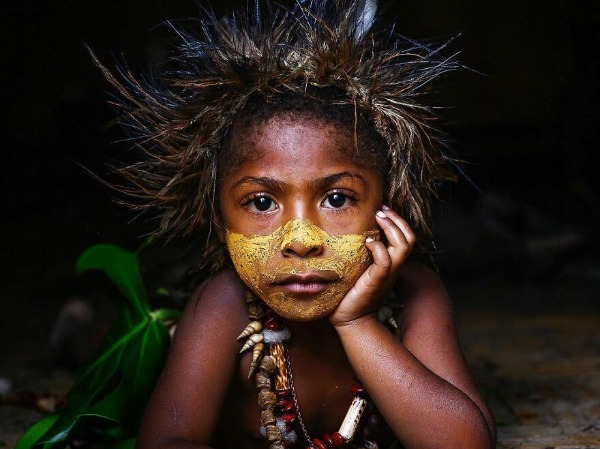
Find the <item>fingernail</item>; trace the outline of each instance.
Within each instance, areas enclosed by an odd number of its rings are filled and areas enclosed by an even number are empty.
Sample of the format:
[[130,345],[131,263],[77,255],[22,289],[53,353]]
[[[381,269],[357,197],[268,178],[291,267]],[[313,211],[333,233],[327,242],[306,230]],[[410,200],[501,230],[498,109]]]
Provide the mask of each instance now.
[[389,210],[391,209],[387,206],[385,205],[382,205],[382,209],[385,210]]
[[373,242],[374,240],[375,239],[371,237],[367,237],[365,241],[367,243]]
[[377,211],[376,214],[377,216],[381,218],[385,218],[386,217],[385,213],[381,211]]

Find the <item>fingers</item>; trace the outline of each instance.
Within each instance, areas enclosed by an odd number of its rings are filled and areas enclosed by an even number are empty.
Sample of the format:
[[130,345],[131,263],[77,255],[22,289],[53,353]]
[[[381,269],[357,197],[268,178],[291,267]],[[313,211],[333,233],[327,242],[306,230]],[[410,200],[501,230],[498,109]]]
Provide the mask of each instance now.
[[384,206],[381,211],[376,212],[376,218],[377,222],[383,231],[389,244],[387,249],[391,257],[394,268],[403,262],[409,255],[416,241],[416,236],[406,221],[399,216],[396,212]]
[[387,206],[383,205],[382,207],[382,211],[386,217],[392,220],[401,230],[408,242],[411,243],[411,247],[416,242],[416,236],[412,229],[406,221],[398,214]]
[[[373,261],[348,292],[337,310],[346,312],[351,309],[362,311],[357,315],[353,312],[352,316],[360,316],[376,309],[377,302],[385,292],[392,288],[399,274],[399,269],[410,253],[415,243],[416,237],[409,225],[396,213],[388,208],[382,207],[382,210],[376,213],[376,221],[386,237],[387,243],[371,238],[366,238],[365,245],[371,253]],[[339,313],[334,320],[339,319]],[[342,321],[348,321],[345,317]]]
[[389,283],[390,273],[392,266],[391,258],[382,242],[373,240],[366,241],[367,248],[372,252],[373,262],[359,278],[352,289],[362,301],[369,297],[376,298],[384,291]]
[[[373,280],[373,278],[386,277],[391,269],[392,269],[394,264],[391,255],[383,242],[372,239],[367,239],[365,244],[371,253],[373,258],[373,263],[368,270],[369,277]],[[372,267],[375,270],[371,270]]]
[[410,253],[416,241],[416,236],[406,221],[389,208],[384,207],[376,213],[376,219],[378,224],[385,234],[388,243],[387,247],[382,241],[377,241],[373,239],[367,239],[365,243],[366,247],[370,250],[373,258],[373,263],[367,270],[359,281],[360,286],[368,290],[376,290],[380,288],[386,288],[393,284],[398,274],[398,270]]

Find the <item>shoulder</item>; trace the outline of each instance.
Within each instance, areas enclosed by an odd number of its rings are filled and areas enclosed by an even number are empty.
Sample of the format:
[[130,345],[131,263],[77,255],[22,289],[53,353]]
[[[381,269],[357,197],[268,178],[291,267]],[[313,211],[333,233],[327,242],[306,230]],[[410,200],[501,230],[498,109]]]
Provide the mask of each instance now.
[[233,270],[226,270],[209,279],[198,288],[188,303],[178,323],[165,366],[146,410],[145,417],[139,432],[138,447],[157,447],[156,442],[165,440],[208,442],[216,427],[218,412],[230,387],[232,377],[238,369],[240,343],[235,339],[247,322],[244,294],[245,288]]
[[430,269],[420,264],[410,264],[404,267],[397,286],[399,298],[405,303],[397,319],[399,326],[399,337],[403,345],[422,363],[431,371],[454,385],[461,385],[465,388],[471,389],[470,375],[461,349],[451,302],[444,286],[438,275]]
[[190,299],[188,306],[191,305],[198,306],[198,304],[208,302],[217,302],[220,307],[237,307],[244,298],[246,288],[235,271],[230,268],[226,268],[208,279],[197,288]]
[[491,428],[494,428],[493,419],[483,399],[473,378],[461,348],[451,301],[439,276],[429,268],[421,264],[411,263],[402,267],[402,272],[397,285],[397,292],[404,305],[397,319],[399,326],[399,336],[403,345],[430,371],[459,389],[475,402],[486,418]]
[[452,304],[442,280],[433,270],[422,264],[411,262],[403,266],[395,290],[398,300],[403,306],[397,318],[399,328],[400,338],[407,343],[415,344],[414,337],[421,341],[428,339],[436,340],[440,339],[451,340],[456,339],[455,321]]
[[211,333],[218,333],[225,337],[224,333],[239,333],[240,326],[244,326],[247,320],[245,297],[245,287],[233,269],[225,269],[210,278],[198,287],[190,299],[181,318],[176,335],[181,333],[186,336]]
[[431,307],[447,310],[452,308],[446,289],[440,277],[430,268],[422,264],[411,262],[403,266],[395,288],[395,292],[399,299],[404,305],[405,310],[417,310],[422,308],[427,309]]

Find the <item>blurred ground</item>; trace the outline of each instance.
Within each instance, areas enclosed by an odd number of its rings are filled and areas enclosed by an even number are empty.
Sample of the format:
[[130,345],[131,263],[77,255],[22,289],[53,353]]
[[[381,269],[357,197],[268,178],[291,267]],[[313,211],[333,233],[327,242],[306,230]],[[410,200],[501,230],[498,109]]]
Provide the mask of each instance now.
[[[487,396],[498,424],[498,445],[499,449],[526,448],[600,448],[600,310],[585,310],[564,304],[576,295],[589,294],[576,286],[546,285],[542,287],[523,286],[517,289],[512,286],[498,285],[490,292],[490,283],[479,285],[460,286],[454,295],[476,295],[483,301],[491,299],[505,304],[493,308],[469,306],[458,313],[463,345],[471,365]],[[524,303],[534,300],[537,295],[548,306],[544,309],[537,308],[534,313],[521,314],[519,298]]]

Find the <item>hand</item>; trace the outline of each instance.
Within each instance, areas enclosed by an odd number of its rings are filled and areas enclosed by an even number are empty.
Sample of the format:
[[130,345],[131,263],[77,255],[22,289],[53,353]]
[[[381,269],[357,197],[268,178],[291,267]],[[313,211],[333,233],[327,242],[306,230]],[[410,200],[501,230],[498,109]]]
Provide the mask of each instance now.
[[339,305],[329,317],[330,323],[335,327],[344,326],[375,311],[382,296],[393,287],[398,277],[400,268],[410,253],[416,241],[416,236],[406,221],[401,218],[397,213],[387,207],[383,206],[381,211],[376,212],[376,222],[383,231],[388,243],[388,247],[382,242],[368,238],[365,244],[373,256],[373,262],[358,279],[355,284],[344,297]]

